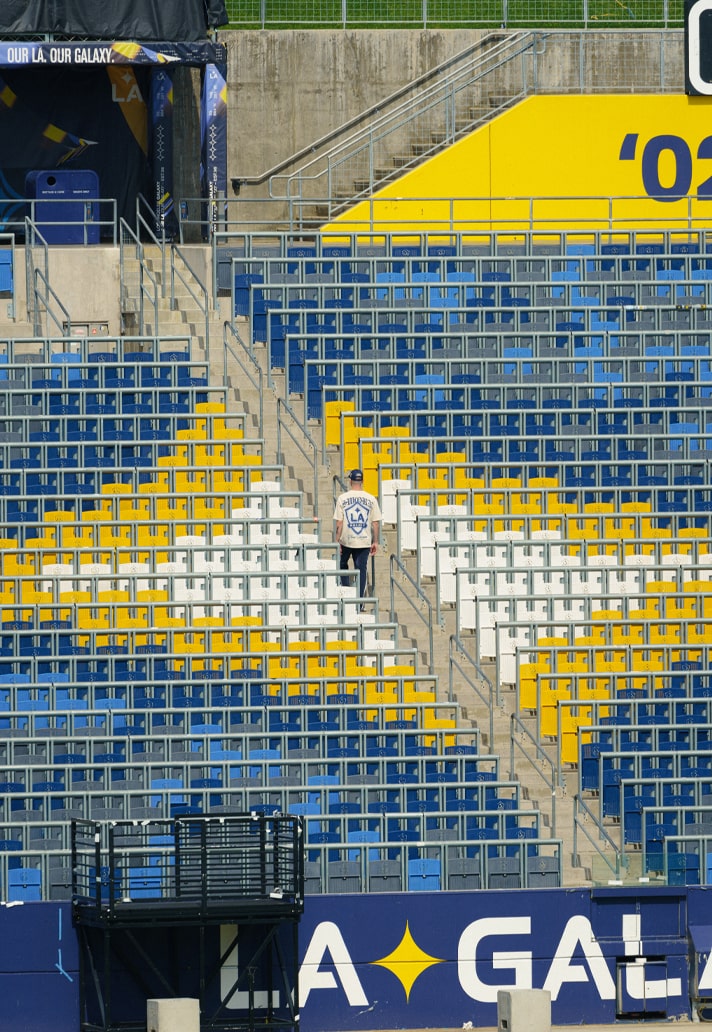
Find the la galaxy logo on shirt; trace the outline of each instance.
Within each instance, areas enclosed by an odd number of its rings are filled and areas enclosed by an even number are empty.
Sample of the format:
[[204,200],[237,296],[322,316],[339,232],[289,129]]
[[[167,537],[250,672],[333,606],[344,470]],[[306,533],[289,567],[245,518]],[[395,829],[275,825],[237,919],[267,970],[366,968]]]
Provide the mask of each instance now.
[[358,536],[365,534],[368,528],[369,512],[369,507],[365,505],[363,499],[358,498],[344,505],[344,519],[350,531],[354,534]]

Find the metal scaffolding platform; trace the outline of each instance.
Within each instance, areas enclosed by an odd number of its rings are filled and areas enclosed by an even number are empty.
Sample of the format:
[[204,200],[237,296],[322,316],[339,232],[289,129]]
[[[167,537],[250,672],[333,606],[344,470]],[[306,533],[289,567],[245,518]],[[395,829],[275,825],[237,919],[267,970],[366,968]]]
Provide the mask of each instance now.
[[252,1032],[254,1028],[297,1031],[298,1023],[298,925],[303,909],[303,818],[287,815],[236,814],[211,818],[185,815],[173,819],[111,822],[74,821],[72,825],[73,920],[79,936],[81,1032],[129,1032],[145,1028],[146,999],[192,997],[200,1000],[201,1032]]

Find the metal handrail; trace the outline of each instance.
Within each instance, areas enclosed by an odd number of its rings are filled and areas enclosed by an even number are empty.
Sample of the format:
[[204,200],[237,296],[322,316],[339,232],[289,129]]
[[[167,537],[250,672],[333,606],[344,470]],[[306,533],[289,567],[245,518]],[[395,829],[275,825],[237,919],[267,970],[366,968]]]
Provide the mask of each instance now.
[[[543,780],[550,793],[551,803],[551,835],[556,836],[556,800],[557,788],[563,788],[560,778],[557,786],[557,771],[553,762],[516,713],[511,713],[510,718],[510,777],[515,778],[515,750],[518,749],[522,757]],[[529,753],[520,742],[516,741],[515,729],[534,746],[534,756]],[[546,777],[543,767],[549,766],[551,774],[550,778]],[[540,765],[536,764],[535,759],[539,761]],[[521,767],[517,768],[521,771]]]
[[[475,693],[487,709],[489,717],[489,753],[494,752],[494,711],[496,706],[502,707],[498,685],[496,691],[492,681],[484,672],[476,661],[470,654],[458,634],[450,636],[449,647],[449,700],[454,700],[455,696],[453,672],[457,671],[465,680],[467,684]],[[487,690],[486,695],[482,692],[456,659],[456,653],[463,654],[474,669]]]
[[[36,298],[43,303],[45,312],[52,320],[64,336],[71,336],[71,320],[68,312],[48,279],[39,267],[34,272],[34,278],[33,291]],[[64,321],[60,320],[53,311],[50,303],[51,299],[55,301],[64,317]],[[44,294],[40,289],[37,283],[39,279],[44,286]]]
[[[428,634],[428,670],[430,674],[434,674],[434,651],[433,610],[432,605],[422,589],[411,576],[398,556],[392,553],[390,557],[390,619],[395,621],[396,615],[395,595],[397,590],[411,610],[426,627]],[[395,574],[396,569],[412,589],[411,595],[396,581]],[[420,609],[415,605],[416,601],[421,603]],[[427,612],[427,618],[422,612],[423,607]],[[402,623],[402,612],[398,616]]]
[[[610,871],[615,881],[621,881],[624,857],[622,852],[606,832],[602,825],[580,796],[576,794],[573,798],[573,851],[574,863],[578,857],[578,835],[579,831],[599,855],[605,865]],[[584,820],[590,820],[595,827],[600,839],[606,843],[613,851],[614,857],[613,863],[608,857],[585,825]],[[579,811],[583,812],[584,817],[583,821]]]
[[161,296],[166,297],[166,244],[165,227],[161,226],[161,238],[156,235],[151,223],[155,223],[156,219],[155,212],[145,197],[140,192],[136,198],[136,234],[140,239],[142,230],[151,242],[161,251]]
[[39,323],[39,310],[37,304],[38,299],[35,290],[35,249],[39,244],[45,279],[49,273],[49,252],[47,242],[35,224],[29,217],[25,217],[24,223],[25,227],[26,253],[26,299],[28,320],[33,324],[34,333],[41,333],[41,327]]
[[[299,452],[310,466],[313,473],[313,509],[315,520],[319,516],[318,465],[318,447],[306,428],[300,423],[298,418],[288,403],[286,399],[277,397],[277,461],[283,464],[285,460],[282,448],[282,430],[287,434]],[[297,438],[283,417],[281,410],[285,411],[302,433],[310,452],[304,446]]]
[[[42,305],[47,316],[58,328],[62,337],[71,335],[71,319],[68,311],[51,285],[49,279],[49,250],[47,242],[31,218],[25,217],[26,259],[26,275],[28,318],[33,324],[34,333],[42,333],[40,314]],[[34,260],[34,248],[38,243],[41,249],[43,268],[36,266]],[[64,319],[57,318],[49,302],[54,301]]]
[[[175,310],[177,306],[175,290],[176,278],[183,285],[203,316],[205,328],[205,342],[206,360],[210,362],[210,313],[209,292],[192,267],[184,254],[176,244],[172,242],[170,250],[170,301],[171,309]],[[180,260],[190,275],[191,281],[177,268],[176,259]],[[165,262],[165,246],[163,252]],[[165,288],[162,295],[165,296]]]
[[[68,337],[72,335],[71,321],[69,313],[50,284],[48,278],[40,268],[34,268],[34,274],[33,293],[38,300],[43,303],[46,314],[58,328],[64,337]],[[55,315],[50,305],[50,299],[56,303],[64,317],[63,322]],[[38,278],[44,285],[45,292],[43,294],[38,284]]]
[[145,261],[143,246],[137,234],[123,218],[120,221],[120,287],[122,300],[130,293],[127,284],[126,261],[125,249],[127,240],[135,249],[136,257],[139,263],[138,306],[139,332],[143,333],[145,324],[144,315],[144,298],[153,307],[153,325],[152,330],[154,334],[158,334],[158,284],[155,276]]
[[[223,328],[223,375],[224,383],[228,384],[228,355],[230,355],[239,366],[243,374],[258,393],[259,417],[259,426],[263,428],[263,414],[264,410],[263,393],[263,370],[240,335],[234,323],[225,320]],[[234,338],[245,357],[244,362],[239,353],[232,346],[230,338]]]
[[337,128],[319,138],[279,163],[257,176],[238,176],[232,178],[231,182],[234,192],[239,195],[242,186],[258,186],[270,181],[302,159],[313,155],[315,151],[337,140],[347,132],[375,115],[380,115],[386,108],[400,100],[413,90],[425,85],[438,77],[455,65],[490,44],[493,39],[499,38],[501,34],[497,33],[486,36],[457,54],[449,58],[344,123]]
[[[459,94],[475,85],[497,68],[527,53],[533,53],[541,34],[531,32],[497,39],[495,45],[484,55],[478,54],[460,68],[456,68],[444,79],[415,94],[394,109],[383,114],[332,148],[326,155],[318,156],[289,176],[282,177],[285,181],[284,195],[276,193],[275,189],[279,176],[274,176],[270,181],[270,196],[276,199],[305,202],[302,192],[305,181],[313,184],[325,178],[327,186],[326,193],[332,200],[337,185],[333,180],[340,167],[360,153],[367,153],[369,161],[369,184],[354,197],[368,197],[376,185],[374,147],[392,133],[401,132],[427,112],[438,112],[444,136],[408,164],[419,164],[427,154],[440,151],[465,131],[470,131],[479,124],[489,120],[500,110],[511,105],[518,97],[526,96],[528,89],[509,91],[483,116],[473,118],[458,131],[455,124],[455,101]],[[399,175],[409,166],[405,165],[399,169]]]

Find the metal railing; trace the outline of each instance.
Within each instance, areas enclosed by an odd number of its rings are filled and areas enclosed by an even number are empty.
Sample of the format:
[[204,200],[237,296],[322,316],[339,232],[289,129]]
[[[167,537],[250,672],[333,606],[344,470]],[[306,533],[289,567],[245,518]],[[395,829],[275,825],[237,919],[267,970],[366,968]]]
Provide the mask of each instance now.
[[161,236],[157,235],[155,231],[156,216],[153,208],[144,196],[139,193],[136,199],[136,234],[139,239],[147,238],[155,247],[159,249],[161,261],[161,271],[160,282],[161,296],[166,297],[167,272],[167,268],[165,227],[161,226]]
[[[285,399],[277,397],[277,439],[276,443],[277,455],[277,462],[285,464],[285,457],[282,442],[282,432],[290,439],[313,473],[313,510],[315,519],[319,514],[318,454],[318,446],[309,433],[305,426],[300,423],[298,417]],[[285,418],[284,412],[301,432],[303,440],[299,440]]]
[[[208,290],[196,273],[179,247],[173,243],[170,247],[170,303],[172,311],[177,309],[176,283],[180,283],[196,306],[202,318],[204,326],[206,360],[210,362],[210,298]],[[162,249],[162,260],[165,264],[165,254],[166,250],[165,243]]]
[[[428,637],[428,650],[427,659],[429,673],[434,673],[434,655],[433,606],[421,588],[411,576],[405,566],[396,554],[390,554],[390,607],[391,619],[395,619],[395,615],[398,611],[396,607],[396,594],[400,595],[410,610],[425,627]],[[396,577],[397,572],[412,591],[406,590]],[[402,620],[402,611],[398,614]]]
[[[495,688],[491,679],[485,674],[476,661],[468,651],[458,633],[450,637],[449,654],[449,700],[455,700],[454,673],[456,672],[464,679],[467,685],[478,697],[489,713],[489,753],[494,752],[494,710],[496,706],[501,708],[502,704],[499,685]],[[480,681],[480,687],[457,659],[458,655],[464,656],[475,671]]]
[[[157,280],[145,261],[143,245],[137,234],[122,217],[120,224],[120,284],[122,315],[125,321],[130,306],[136,306],[132,314],[136,316],[138,333],[143,333],[146,325],[146,305],[150,306],[153,314],[153,324],[151,328],[154,334],[158,333],[158,293],[159,289]],[[129,258],[129,248],[133,248],[137,265],[134,273],[132,273]]]
[[[578,793],[573,800],[574,807],[573,822],[573,852],[574,864],[579,860],[578,843],[578,837],[580,833],[594,850],[595,854],[599,857],[604,869],[610,874],[611,880],[616,882],[621,881],[626,869],[626,858],[613,840],[609,836],[596,816],[588,807]],[[601,842],[608,846],[611,856],[601,847]]]
[[[289,174],[270,176],[270,196],[285,199],[294,204],[305,204],[316,193],[329,198],[328,210],[321,215],[329,220],[339,208],[344,192],[352,200],[367,197],[382,183],[403,173],[444,148],[526,95],[531,77],[527,71],[540,38],[535,32],[493,39],[487,49],[473,48],[455,64],[451,61],[441,66],[442,76],[421,88],[421,79],[412,84],[407,98],[400,102],[401,91],[368,114],[366,124],[321,155]],[[486,103],[480,93],[486,81],[492,82],[495,71],[502,77],[507,68],[507,81],[496,97],[489,94]],[[401,151],[397,166],[379,167]],[[521,59],[517,67],[510,71],[511,62]]]
[[628,0],[624,3],[607,3],[603,0],[585,0],[564,4],[542,0],[521,4],[506,0],[477,5],[441,0],[407,0],[397,3],[365,3],[361,0],[325,0],[308,6],[276,0],[226,0],[230,28],[244,29],[357,28],[426,29],[430,28],[531,27],[546,25],[561,27],[619,28],[634,29],[639,26],[673,27],[682,25],[682,5],[670,0]]
[[284,174],[298,162],[306,158],[312,159],[315,152],[333,144],[336,149],[343,145],[339,143],[345,133],[355,130],[357,135],[364,130],[358,128],[372,119],[380,119],[386,116],[386,112],[396,105],[408,107],[414,103],[414,95],[421,96],[421,91],[432,89],[445,77],[456,74],[462,63],[475,61],[492,42],[491,38],[479,40],[458,54],[418,77],[315,141],[258,176],[232,178],[232,187],[238,194],[243,186],[254,186],[269,182],[271,196],[278,196],[273,193],[272,183],[283,178],[292,179]]
[[[551,830],[552,836],[556,836],[556,802],[557,788],[563,787],[554,764],[541,746],[532,735],[524,723],[516,714],[512,713],[510,717],[510,777],[514,778],[516,769],[521,779],[522,764],[527,764],[543,781],[548,790],[551,801]],[[515,758],[517,751],[520,756],[520,762],[515,765]],[[527,750],[526,744],[531,747],[532,751]],[[521,740],[517,739],[517,734],[521,735]]]
[[[48,333],[50,323],[56,326],[61,336],[71,336],[72,332],[70,315],[51,285],[49,279],[49,252],[47,242],[35,223],[28,216],[25,220],[26,255],[26,276],[28,319],[33,325],[33,331],[38,334],[43,334],[45,329],[42,324],[44,315],[46,319]],[[36,261],[37,251],[40,256],[40,263]]]
[[[243,374],[257,393],[258,397],[258,409],[259,427],[263,427],[264,408],[263,389],[263,370],[240,335],[235,324],[226,320],[223,327],[223,383],[228,384],[228,355],[236,362]],[[237,349],[233,347],[233,342],[237,344]]]

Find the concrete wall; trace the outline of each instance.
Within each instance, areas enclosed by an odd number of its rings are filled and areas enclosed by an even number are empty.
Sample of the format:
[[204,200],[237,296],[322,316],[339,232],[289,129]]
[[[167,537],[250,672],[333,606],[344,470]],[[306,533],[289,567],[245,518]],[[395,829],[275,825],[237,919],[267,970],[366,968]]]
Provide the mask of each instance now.
[[[478,30],[370,30],[334,31],[246,31],[221,34],[228,51],[228,172],[229,178],[258,177],[444,61],[467,49],[488,33]],[[485,102],[489,93],[517,96],[522,93],[671,92],[684,90],[684,38],[682,30],[594,31],[543,33],[533,55],[507,63],[482,84]],[[258,200],[267,196],[267,186],[244,184],[240,191],[240,203],[230,209],[230,220],[250,221],[251,212],[260,212]],[[287,218],[286,209],[280,213],[272,206],[275,217]],[[315,196],[325,196],[322,179]],[[304,185],[304,196],[310,196],[310,186]],[[294,168],[304,165],[309,158],[302,158]]]
[[383,31],[322,31],[251,31],[220,34],[228,49],[228,111],[229,127],[228,172],[230,177],[257,176],[432,68],[471,45],[485,34],[481,30]]
[[[110,245],[66,247],[55,245],[49,248],[49,280],[55,293],[68,312],[72,324],[106,323],[110,335],[120,333],[120,271],[119,248]],[[27,324],[27,287],[26,251],[24,246],[17,246],[15,253],[15,299],[13,320],[5,319],[5,309],[0,310],[0,330],[10,337],[18,325]],[[52,319],[44,319],[47,335],[58,335],[61,331]],[[54,300],[51,307],[57,319],[63,319],[62,312]],[[32,331],[26,325],[22,334]]]

